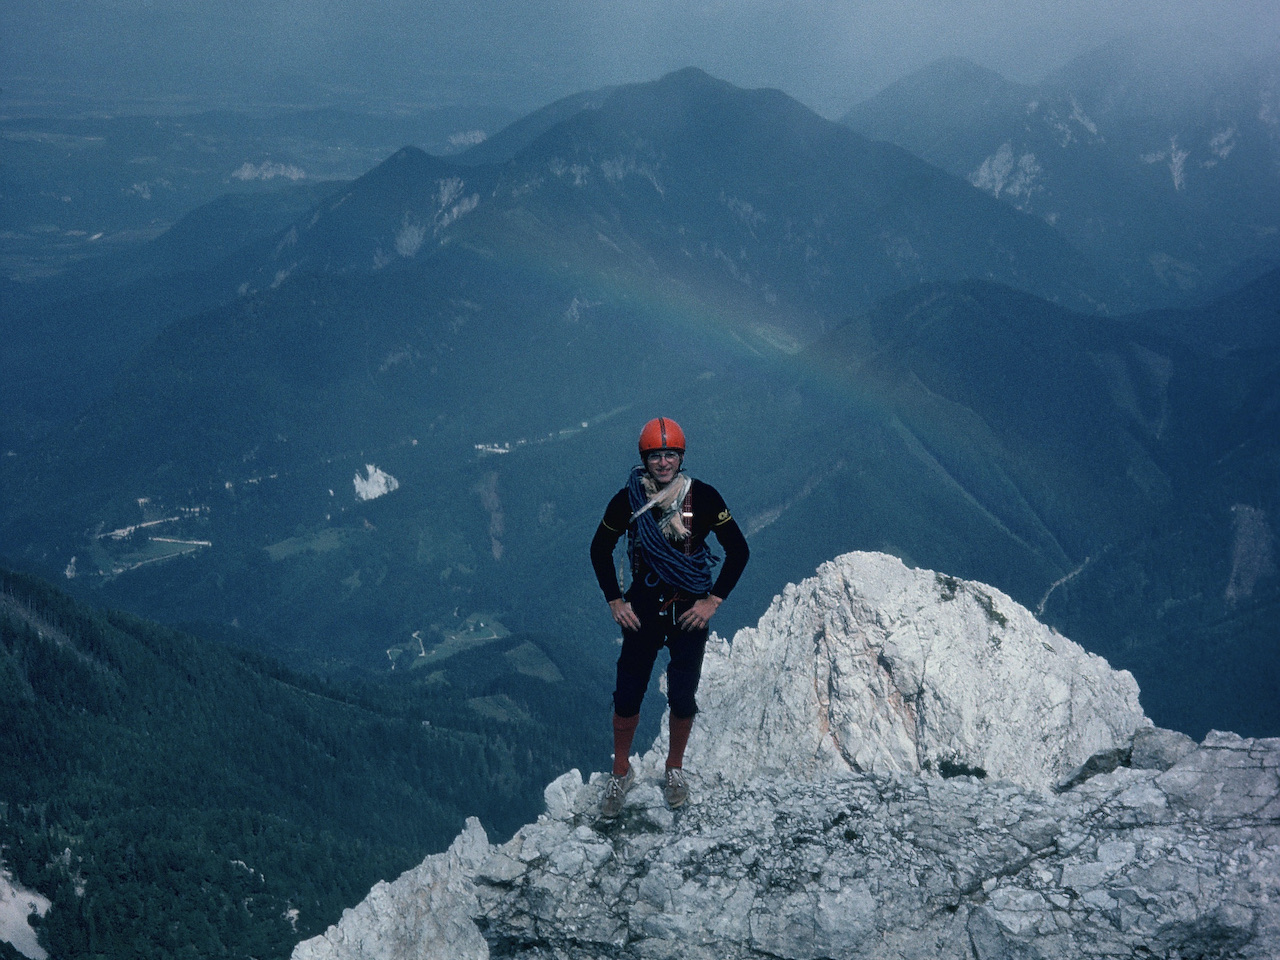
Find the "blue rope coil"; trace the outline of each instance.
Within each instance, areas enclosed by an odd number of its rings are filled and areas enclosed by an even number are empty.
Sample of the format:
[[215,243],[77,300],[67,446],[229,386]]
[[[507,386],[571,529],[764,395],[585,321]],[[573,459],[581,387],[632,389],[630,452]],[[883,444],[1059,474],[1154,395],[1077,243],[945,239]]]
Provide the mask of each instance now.
[[[687,554],[676,548],[663,534],[651,509],[637,517],[628,539],[628,552],[634,577],[635,569],[635,551],[637,544],[642,551],[645,562],[664,582],[694,596],[709,594],[712,584],[711,567],[712,553],[704,542],[692,553]],[[633,514],[649,501],[642,481],[644,466],[636,466],[632,471],[627,485],[629,501]]]

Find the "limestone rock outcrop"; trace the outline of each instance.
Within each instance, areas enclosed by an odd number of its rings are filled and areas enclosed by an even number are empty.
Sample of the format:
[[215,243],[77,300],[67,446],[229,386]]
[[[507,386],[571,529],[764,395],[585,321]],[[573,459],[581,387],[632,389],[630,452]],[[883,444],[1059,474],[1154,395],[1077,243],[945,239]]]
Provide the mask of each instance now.
[[1008,598],[988,587],[907,568],[879,554],[841,556],[777,599],[758,627],[709,648],[700,715],[687,759],[693,795],[684,809],[668,811],[656,783],[665,737],[637,764],[641,777],[616,821],[597,817],[604,775],[569,772],[546,787],[546,812],[504,844],[493,846],[473,819],[448,850],[375,890],[325,933],[296,947],[294,960],[497,960],[860,958],[1000,960],[1130,956],[1268,958],[1280,955],[1280,742],[1213,732],[1203,743],[1151,726],[1139,710],[1134,680],[1041,625]]
[[976,772],[1029,786],[1048,786],[1095,754],[1127,741],[1137,729],[1151,725],[1140,709],[1135,679],[1039,622],[1024,608],[993,587],[908,567],[886,554],[850,553],[822,565],[815,576],[785,589],[754,628],[740,630],[731,644],[715,637],[708,646],[699,698],[700,712],[686,762],[702,778],[741,784],[762,775],[810,779],[845,772]]

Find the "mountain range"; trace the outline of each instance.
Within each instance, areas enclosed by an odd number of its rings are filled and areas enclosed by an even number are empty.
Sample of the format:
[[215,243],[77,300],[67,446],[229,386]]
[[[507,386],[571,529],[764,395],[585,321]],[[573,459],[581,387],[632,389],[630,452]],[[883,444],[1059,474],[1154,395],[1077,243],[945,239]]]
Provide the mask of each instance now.
[[1165,38],[1120,39],[1074,60],[1036,84],[1017,84],[965,60],[945,59],[903,79],[849,111],[841,121],[869,137],[895,143],[1020,210],[1048,222],[1084,254],[1119,269],[1131,295],[1147,303],[1208,299],[1259,274],[1280,261],[1280,186],[1274,170],[1280,138],[1280,59],[1275,54],[1241,62],[1205,47],[1171,46]]
[[[721,488],[753,540],[755,559],[722,619],[726,630],[752,621],[781,585],[842,550],[863,546],[997,585],[1140,676],[1157,722],[1198,734],[1214,725],[1258,733],[1277,722],[1268,611],[1275,602],[1270,465],[1274,460],[1275,273],[1209,305],[1122,314],[1140,301],[1121,267],[1078,252],[1057,229],[896,148],[820,118],[777,91],[745,91],[689,70],[562,103],[455,160],[407,148],[271,231],[267,217],[227,256],[227,207],[206,207],[151,251],[156,264],[120,296],[169,283],[173,305],[139,296],[158,335],[122,366],[111,391],[72,420],[4,457],[1,532],[8,559],[136,611],[268,649],[305,668],[387,670],[425,637],[450,637],[475,615],[607,663],[613,640],[583,556],[597,513],[624,478],[637,425],[659,410],[680,420],[692,438],[688,467]],[[1190,691],[1181,677],[1194,668],[1213,695]],[[166,273],[180,239],[186,272]]]
[[294,110],[268,115],[221,112],[137,116],[81,106],[46,116],[8,115],[0,119],[0,297],[4,307],[6,351],[0,352],[0,444],[12,433],[21,438],[37,435],[105,393],[117,369],[179,315],[195,312],[230,295],[207,275],[207,263],[225,258],[254,238],[280,231],[341,183],[360,176],[407,142],[441,154],[455,153],[515,118],[497,109],[436,109],[405,117],[354,114],[332,109]]
[[[686,468],[720,489],[752,544],[752,563],[711,626],[723,637],[756,623],[780,592],[849,550],[876,551],[931,571],[943,610],[961,595],[989,631],[1016,601],[1048,625],[1137,678],[1146,717],[1199,740],[1214,729],[1264,737],[1280,731],[1275,542],[1280,288],[1267,201],[1276,188],[1274,124],[1238,112],[1266,86],[1206,82],[1240,139],[1211,167],[1184,158],[1182,189],[1128,181],[1135,144],[1110,131],[1134,116],[1133,66],[1109,50],[1030,91],[953,62],[939,65],[834,124],[774,90],[740,90],[696,70],[567,98],[456,156],[403,147],[360,176],[225,197],[191,211],[160,237],[38,283],[6,283],[0,375],[0,556],[26,574],[5,574],[3,673],[12,737],[4,788],[6,845],[41,837],[19,872],[71,916],[78,874],[51,845],[72,834],[123,873],[191,846],[218,873],[220,920],[275,956],[293,931],[287,882],[267,880],[253,933],[234,909],[250,880],[209,852],[245,833],[285,877],[309,873],[278,850],[326,848],[297,796],[316,787],[296,756],[332,773],[312,813],[345,833],[330,860],[366,864],[311,890],[298,935],[314,934],[371,879],[448,840],[463,812],[458,791],[481,789],[491,830],[524,823],[547,770],[604,763],[615,632],[585,554],[604,505],[627,477],[640,424],[659,413],[679,420],[690,439]],[[1057,117],[1075,99],[1098,138],[1016,141],[1003,125],[1030,93]],[[1040,188],[1023,194],[973,177],[1008,139],[1013,160],[1035,151]],[[181,743],[206,744],[220,786],[190,821],[179,808],[200,779]],[[947,752],[930,740],[929,767],[974,776],[986,755]],[[87,951],[91,915],[118,905],[113,892],[59,928]],[[153,844],[116,842],[163,813]],[[88,612],[29,574],[52,580],[110,614]],[[659,729],[662,697],[648,697],[641,736]],[[1195,87],[1174,114],[1199,116],[1207,95]],[[261,797],[238,779],[267,761]],[[1138,173],[1173,177],[1167,161],[1139,160]],[[938,146],[918,141],[938,103]],[[149,904],[164,888],[121,885]],[[430,750],[414,738],[431,721]]]

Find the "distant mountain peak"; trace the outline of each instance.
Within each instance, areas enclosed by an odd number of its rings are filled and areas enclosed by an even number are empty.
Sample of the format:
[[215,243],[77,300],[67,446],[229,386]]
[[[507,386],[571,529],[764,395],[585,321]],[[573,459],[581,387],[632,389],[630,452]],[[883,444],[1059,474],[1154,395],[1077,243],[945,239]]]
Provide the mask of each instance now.
[[413,145],[406,145],[398,150],[356,182],[373,178],[392,176],[396,177],[429,175],[445,167],[446,162]]
[[745,89],[715,77],[696,67],[688,67],[669,73],[654,81],[618,87],[601,106],[598,112],[601,117],[612,117],[618,120],[644,121],[659,128],[670,128],[687,120],[709,130],[721,126],[749,126],[755,123],[767,126],[783,115],[794,122],[801,117],[804,122],[827,123],[808,108],[781,91],[771,88]]
[[907,110],[925,113],[932,122],[950,127],[973,121],[976,111],[989,108],[994,104],[1015,101],[1029,96],[1029,89],[1008,79],[996,72],[963,57],[944,57],[933,62],[890,85],[874,97],[852,108],[840,122],[858,128],[877,113],[892,113]]
[[731,88],[730,84],[713,77],[701,68],[694,66],[688,66],[671,71],[656,81],[656,85],[685,84],[714,85],[725,88]]
[[1191,293],[1201,295],[1250,262],[1264,263],[1275,258],[1280,182],[1275,173],[1278,141],[1273,130],[1280,56],[1273,51],[1247,57],[1196,37],[1123,37],[1082,54],[1037,84],[1020,86],[962,60],[937,61],[851,109],[842,121],[868,138],[894,143],[1046,223],[1098,262],[1116,263],[1140,302],[1173,305]]
[[985,82],[995,84],[1014,85],[1000,73],[961,56],[946,56],[932,62],[898,83],[908,83],[913,80],[942,80],[968,82]]

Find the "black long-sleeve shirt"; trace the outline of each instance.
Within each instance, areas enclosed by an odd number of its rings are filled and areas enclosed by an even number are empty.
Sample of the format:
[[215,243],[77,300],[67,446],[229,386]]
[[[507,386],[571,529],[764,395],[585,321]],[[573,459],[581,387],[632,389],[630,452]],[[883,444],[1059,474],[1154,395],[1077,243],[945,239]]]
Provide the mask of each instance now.
[[[736,584],[749,560],[749,549],[746,539],[718,491],[710,485],[694,478],[692,486],[692,521],[691,546],[695,550],[704,543],[708,535],[713,533],[726,554],[710,593],[724,600]],[[600,588],[609,602],[622,597],[613,562],[613,552],[618,541],[627,530],[632,511],[627,490],[624,486],[611,500],[591,542],[590,557]]]

